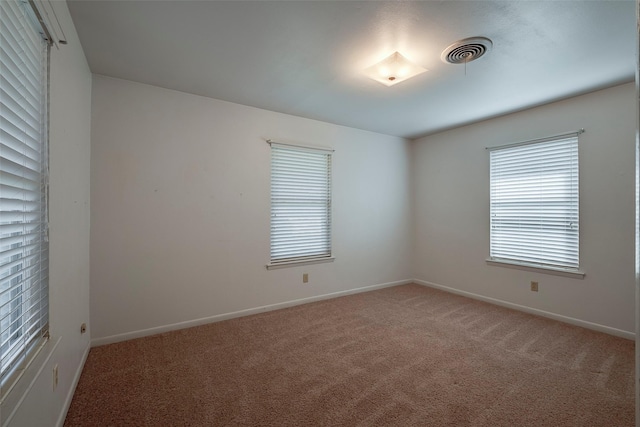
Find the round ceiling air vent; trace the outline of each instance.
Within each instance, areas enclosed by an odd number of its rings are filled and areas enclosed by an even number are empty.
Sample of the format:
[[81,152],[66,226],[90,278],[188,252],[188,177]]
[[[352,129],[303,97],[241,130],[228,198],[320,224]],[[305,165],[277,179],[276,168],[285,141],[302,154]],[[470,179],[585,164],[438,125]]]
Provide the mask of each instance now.
[[441,57],[443,62],[454,64],[462,64],[470,62],[479,58],[492,49],[492,42],[490,39],[483,37],[473,37],[457,41],[448,47],[442,52]]

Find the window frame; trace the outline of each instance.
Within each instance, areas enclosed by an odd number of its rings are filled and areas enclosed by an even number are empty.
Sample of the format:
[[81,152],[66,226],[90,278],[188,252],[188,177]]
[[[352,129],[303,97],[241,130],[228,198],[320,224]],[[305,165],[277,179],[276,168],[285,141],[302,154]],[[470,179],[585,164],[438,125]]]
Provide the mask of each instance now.
[[[294,144],[281,143],[268,140],[270,147],[271,164],[270,173],[270,261],[266,266],[268,270],[301,265],[334,262],[332,234],[332,173],[333,149]],[[300,240],[300,233],[293,228],[308,227],[314,225],[307,233],[306,239]],[[301,192],[299,187],[304,182],[314,190]],[[307,217],[300,217],[301,208],[306,213]],[[296,213],[291,213],[291,208],[297,209]],[[294,221],[298,224],[286,224]],[[310,224],[311,219],[316,225]]]
[[[0,401],[4,400],[49,339],[49,293],[48,280],[49,258],[48,229],[48,125],[49,115],[48,100],[51,38],[34,3],[22,0],[6,0],[2,6],[2,28],[8,32],[13,29],[13,36],[4,37],[3,49],[0,53],[8,63],[14,64],[13,72],[7,64],[5,71],[10,79],[3,82],[4,88],[14,94],[4,100],[5,110],[0,125],[7,134],[14,128],[14,133],[0,140],[7,150],[16,150],[0,158],[0,169],[3,173],[2,184],[6,186],[5,203],[0,209],[5,216],[0,222],[6,227],[0,238],[4,249],[8,243],[12,252],[24,248],[8,261],[4,260],[1,268],[4,272],[1,281],[10,284],[4,290],[0,281],[0,291],[10,300],[0,304],[5,309],[0,317],[0,346],[7,346],[0,354]],[[31,119],[27,118],[27,104],[37,112],[37,117],[31,114]],[[13,207],[13,201],[23,201],[23,210]],[[25,165],[27,160],[38,165],[38,171]],[[11,156],[24,158],[23,163],[10,161]],[[28,203],[38,207],[34,211],[24,208]],[[22,212],[23,220],[9,221],[12,216],[18,217]],[[12,319],[7,336],[6,318]],[[26,124],[30,119],[32,131],[27,132]],[[30,71],[25,61],[32,61]],[[7,305],[11,308],[9,314],[5,313]],[[15,123],[24,123],[25,127],[21,128]],[[29,216],[37,220],[25,220]],[[6,229],[19,230],[10,233]],[[17,241],[9,244],[9,239]],[[25,88],[29,83],[31,90]]]
[[[485,262],[490,265],[521,269],[582,279],[586,274],[580,270],[579,181],[579,135],[585,131],[581,130],[533,140],[487,148],[489,155],[489,255]],[[555,239],[565,240],[556,246],[562,254],[554,255],[549,245]],[[531,218],[535,218],[538,228],[532,230]],[[530,251],[525,257],[519,253]],[[524,193],[518,187],[527,187]],[[517,221],[513,226],[508,224]]]

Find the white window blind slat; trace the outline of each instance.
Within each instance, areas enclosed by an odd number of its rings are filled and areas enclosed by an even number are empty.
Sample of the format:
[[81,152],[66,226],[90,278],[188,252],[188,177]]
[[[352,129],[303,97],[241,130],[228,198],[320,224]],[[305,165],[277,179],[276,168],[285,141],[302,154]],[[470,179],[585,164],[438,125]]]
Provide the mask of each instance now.
[[579,191],[578,136],[576,134],[535,143],[494,149],[490,153],[490,258],[496,261],[513,261],[534,265],[575,270],[579,269]]
[[[1,152],[0,156],[0,160],[9,160],[23,169],[28,169],[37,173],[39,173],[41,169],[40,159],[36,160],[30,158],[28,154],[31,149],[24,144],[20,151],[8,147],[7,145],[0,142],[0,148]],[[6,143],[8,139],[6,132],[0,132],[0,138],[4,138]],[[11,140],[15,140],[12,135]],[[27,136],[23,133],[26,139]]]
[[[12,114],[12,116],[4,116],[3,119],[12,122],[16,121],[20,122],[24,121],[35,124],[39,124],[39,112],[31,107],[30,105],[20,105],[17,101],[23,97],[18,91],[19,86],[14,86],[13,83],[6,80],[12,76],[2,75],[0,78],[0,106],[8,112]],[[4,67],[5,63],[0,63],[0,67]],[[20,110],[20,114],[15,113]],[[34,97],[33,99],[38,99]]]
[[20,139],[21,135],[26,134],[31,138],[31,141],[24,141],[27,142],[32,142],[28,146],[37,151],[37,145],[38,137],[40,132],[38,120],[32,117],[27,115],[27,111],[23,109],[20,116],[10,110],[12,109],[1,102],[0,105],[6,111],[2,118],[4,122],[3,131],[14,138],[7,140],[5,146],[12,147],[16,145],[15,141]]
[[6,392],[14,375],[28,359],[36,344],[48,334],[48,261],[46,188],[47,170],[47,89],[48,45],[41,35],[42,28],[34,15],[29,2],[22,0],[1,0],[0,5],[0,376],[0,397]]
[[[0,171],[19,176],[24,179],[28,179],[35,182],[36,180],[40,185],[41,181],[40,178],[41,170],[26,170],[23,165],[8,159],[1,154],[3,154],[0,150],[0,162],[3,165]],[[2,138],[2,134],[0,131],[0,138]]]
[[[15,103],[23,97],[30,101],[38,99],[39,89],[36,85],[37,81],[31,78],[38,76],[39,69],[32,65],[22,62],[15,62],[20,60],[19,56],[20,52],[16,52],[9,49],[5,49],[6,44],[12,42],[1,36],[0,41],[3,45],[0,49],[0,55],[4,56],[0,60],[2,67],[7,70],[8,74],[4,75],[0,81],[0,85],[9,98],[7,103],[11,105],[11,99]],[[16,96],[15,90],[19,88],[21,92],[20,96]],[[31,79],[31,81],[21,81]]]
[[275,144],[271,144],[271,263],[275,264],[303,260],[331,257],[331,152],[326,150],[317,150],[309,148]]
[[[37,82],[39,74],[39,61],[33,57],[39,53],[34,51],[28,46],[32,41],[18,36],[24,34],[23,28],[18,28],[12,24],[11,20],[8,19],[6,27],[8,31],[2,33],[0,40],[2,40],[3,50],[6,50],[7,55],[6,57],[7,61],[11,61],[18,66],[13,73],[17,76],[25,74],[30,78],[31,82],[25,82],[24,86],[37,88],[32,82]],[[24,51],[21,47],[27,47],[28,51]],[[37,98],[37,90],[32,92]],[[17,58],[21,62],[15,62]]]

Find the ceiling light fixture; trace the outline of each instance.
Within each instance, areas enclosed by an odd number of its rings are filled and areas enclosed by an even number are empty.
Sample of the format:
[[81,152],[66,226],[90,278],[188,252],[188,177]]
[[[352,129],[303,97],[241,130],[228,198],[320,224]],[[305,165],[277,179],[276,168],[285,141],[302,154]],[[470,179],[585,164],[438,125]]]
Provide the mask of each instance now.
[[387,86],[391,86],[406,80],[422,73],[428,70],[411,62],[398,52],[395,52],[378,63],[365,69],[365,74],[370,78]]

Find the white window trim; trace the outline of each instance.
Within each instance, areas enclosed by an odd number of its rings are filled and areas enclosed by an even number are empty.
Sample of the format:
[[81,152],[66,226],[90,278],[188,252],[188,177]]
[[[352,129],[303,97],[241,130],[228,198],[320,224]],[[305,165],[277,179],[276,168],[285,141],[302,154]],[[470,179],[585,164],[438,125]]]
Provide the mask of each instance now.
[[539,265],[516,262],[516,261],[486,258],[486,265],[492,266],[516,269],[552,275],[567,277],[577,279],[584,279],[586,273],[580,270],[555,268],[548,266]]
[[267,270],[272,270],[291,267],[311,265],[315,264],[328,263],[335,261],[335,257],[331,256],[332,257],[319,258],[315,258],[306,260],[294,261],[289,261],[278,263],[270,263],[266,265]]

